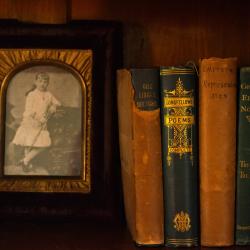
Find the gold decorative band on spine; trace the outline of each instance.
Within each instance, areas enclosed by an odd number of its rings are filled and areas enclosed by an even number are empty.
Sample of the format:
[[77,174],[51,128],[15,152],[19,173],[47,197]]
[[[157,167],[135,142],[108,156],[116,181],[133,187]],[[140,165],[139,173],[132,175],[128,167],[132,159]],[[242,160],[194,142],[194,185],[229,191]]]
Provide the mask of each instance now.
[[193,73],[196,72],[192,69],[185,69],[175,70],[169,69],[171,70],[167,69],[161,69],[160,72],[175,73],[179,73],[186,72],[190,73],[189,72]]
[[173,70],[169,69],[170,70],[166,69],[162,69],[161,71],[160,69],[160,75],[164,75],[179,74],[195,74],[196,72],[192,69],[188,70],[190,69],[177,70]]
[[198,238],[187,238],[181,239],[171,238],[167,238],[166,241],[177,241],[175,242],[179,241],[177,242],[182,241],[198,241]]
[[198,238],[193,238],[195,239],[166,239],[166,244],[197,244],[198,242]]
[[166,243],[164,244],[169,245],[184,246],[191,246],[198,245],[198,240],[194,241],[186,241],[188,242],[184,241],[180,241],[182,242],[178,241],[177,242],[175,241],[166,241]]
[[169,247],[192,247],[193,245],[193,247],[198,245],[198,242],[194,243],[166,243],[166,246]]
[[195,75],[195,72],[186,72],[174,73],[170,73],[162,72],[161,71],[160,76],[173,75],[189,75],[187,74],[191,75]]
[[195,240],[166,240],[169,242],[194,242],[199,240],[197,239]]

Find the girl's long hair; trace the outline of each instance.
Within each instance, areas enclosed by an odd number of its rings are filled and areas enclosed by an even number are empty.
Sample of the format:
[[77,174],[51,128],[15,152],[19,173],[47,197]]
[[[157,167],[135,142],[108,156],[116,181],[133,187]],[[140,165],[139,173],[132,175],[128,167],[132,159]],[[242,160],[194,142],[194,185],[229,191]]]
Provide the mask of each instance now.
[[[36,80],[39,78],[37,77],[41,77],[49,80],[49,75],[47,73],[43,72],[40,72],[36,74],[35,79]],[[26,96],[31,92],[36,89],[36,85],[34,83],[31,88],[25,92],[25,96]]]
[[31,92],[36,89],[36,85],[34,84],[33,84],[30,89],[29,89],[25,92],[25,96],[26,96]]

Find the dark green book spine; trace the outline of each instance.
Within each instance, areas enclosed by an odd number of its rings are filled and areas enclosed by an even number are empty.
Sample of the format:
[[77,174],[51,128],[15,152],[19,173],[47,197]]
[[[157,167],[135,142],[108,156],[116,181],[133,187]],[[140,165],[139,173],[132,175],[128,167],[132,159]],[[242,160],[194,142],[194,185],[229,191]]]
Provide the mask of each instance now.
[[195,71],[191,68],[185,67],[161,67],[160,71],[161,93],[161,111],[162,133],[163,159],[164,190],[165,224],[165,245],[174,247],[179,246],[194,246],[198,245],[198,184],[197,157],[197,131],[195,103],[197,78]]
[[135,91],[134,98],[135,103],[137,108],[144,111],[150,111],[155,110],[159,108],[160,99],[159,86],[159,69],[157,68],[140,68],[142,69],[136,68],[138,69],[130,69],[133,87]]
[[238,146],[237,169],[237,187],[236,210],[236,245],[245,245],[250,244],[250,67],[244,67],[240,69],[240,81],[239,100],[238,127]]

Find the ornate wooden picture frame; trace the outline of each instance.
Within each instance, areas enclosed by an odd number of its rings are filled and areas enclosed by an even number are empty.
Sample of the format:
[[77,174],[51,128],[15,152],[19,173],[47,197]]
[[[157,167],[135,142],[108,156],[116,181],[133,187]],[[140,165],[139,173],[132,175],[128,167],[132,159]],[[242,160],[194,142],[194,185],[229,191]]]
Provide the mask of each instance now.
[[[57,216],[61,217],[114,218],[120,207],[120,194],[121,186],[119,162],[119,151],[116,94],[116,69],[122,67],[121,23],[105,21],[75,21],[64,25],[26,24],[14,21],[8,22],[0,20],[0,48],[1,120],[0,212],[0,217],[41,217]],[[37,103],[28,106],[39,106],[38,112],[26,112],[26,102],[31,99],[39,100],[40,95],[40,100],[52,100],[52,110],[44,115],[41,111],[42,105]],[[35,123],[43,131],[32,137],[30,132],[27,138],[23,139],[23,131],[27,131],[26,120],[24,113],[29,113]],[[37,79],[47,82],[46,90],[48,98],[37,93]],[[35,145],[40,146],[50,145],[35,157],[25,157]],[[61,150],[59,145],[75,143],[82,153],[80,155],[74,147]],[[56,125],[59,119],[64,119],[61,124],[73,128],[77,141],[71,131]],[[72,158],[64,156],[66,151],[76,155]],[[43,142],[38,143],[38,138],[43,133]],[[63,140],[59,135],[63,132]],[[76,110],[81,106],[81,112]],[[79,115],[74,117],[74,111]],[[30,144],[25,140],[31,140]],[[12,163],[15,167],[11,169]],[[29,144],[26,148],[24,144]]]
[[92,56],[92,50],[24,49],[1,49],[0,54],[0,77],[1,89],[0,93],[1,107],[1,140],[4,144],[1,153],[1,166],[0,191],[33,192],[81,192],[86,193],[90,192],[90,171],[91,135],[90,130],[91,126]]

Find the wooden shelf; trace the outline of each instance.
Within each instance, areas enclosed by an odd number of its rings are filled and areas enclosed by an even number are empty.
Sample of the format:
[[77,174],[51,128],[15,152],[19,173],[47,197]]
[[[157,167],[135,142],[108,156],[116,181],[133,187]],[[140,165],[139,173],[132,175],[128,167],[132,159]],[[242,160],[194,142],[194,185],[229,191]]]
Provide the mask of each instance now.
[[[170,249],[163,246],[161,247],[142,247],[138,248],[133,242],[129,233],[125,225],[111,225],[107,223],[90,222],[58,222],[25,222],[7,222],[1,223],[0,232],[0,249],[17,250],[26,250],[30,249],[41,250],[78,250],[82,249],[89,250],[133,250],[144,249],[148,250],[159,249],[159,250],[166,249]],[[234,246],[223,249],[230,250],[237,250],[250,249],[247,247],[243,247]],[[212,248],[200,247],[190,248],[188,249],[193,250],[199,249],[207,250]]]
[[[22,21],[45,23],[65,23],[68,19],[75,20],[111,20],[120,21],[124,27],[123,38],[123,58],[124,67],[140,67],[166,65],[180,65],[191,59],[198,63],[199,58],[215,56],[222,57],[235,56],[239,58],[239,65],[250,65],[250,20],[249,15],[250,1],[236,0],[232,1],[222,0],[200,1],[202,0],[178,1],[159,0],[149,1],[84,0],[39,0],[35,1],[27,0],[0,0],[0,18],[7,19],[18,19]],[[1,222],[0,231],[0,250],[77,250],[83,249],[90,250],[131,250],[138,249],[134,244],[126,227],[125,223],[108,223],[97,221],[60,220],[60,214],[54,219],[34,219],[29,221],[19,220]],[[12,202],[7,193],[3,196],[11,201],[9,203],[1,202],[2,211],[9,210],[8,216],[16,210],[9,206]],[[80,209],[76,199],[68,200],[68,204]],[[27,196],[26,199],[21,199],[23,203],[27,202],[33,205],[35,202]],[[46,206],[43,201],[45,197],[41,196],[36,199]],[[121,197],[117,197],[116,205],[120,207]],[[243,248],[234,246],[226,249],[241,249]],[[63,206],[61,199],[58,203]],[[163,246],[156,249],[165,249]],[[93,202],[93,208],[97,205]],[[147,250],[154,249],[146,247]],[[109,190],[104,191],[110,194]],[[104,217],[103,214],[97,216]]]
[[58,250],[56,249],[65,250],[77,250],[81,249],[92,250],[98,249],[106,250],[117,249],[122,250],[129,249],[131,250],[136,249],[125,226],[111,225],[107,223],[87,222],[58,222],[10,222],[2,223],[0,229],[0,249],[16,250],[14,249],[21,250],[33,249],[40,250]]

